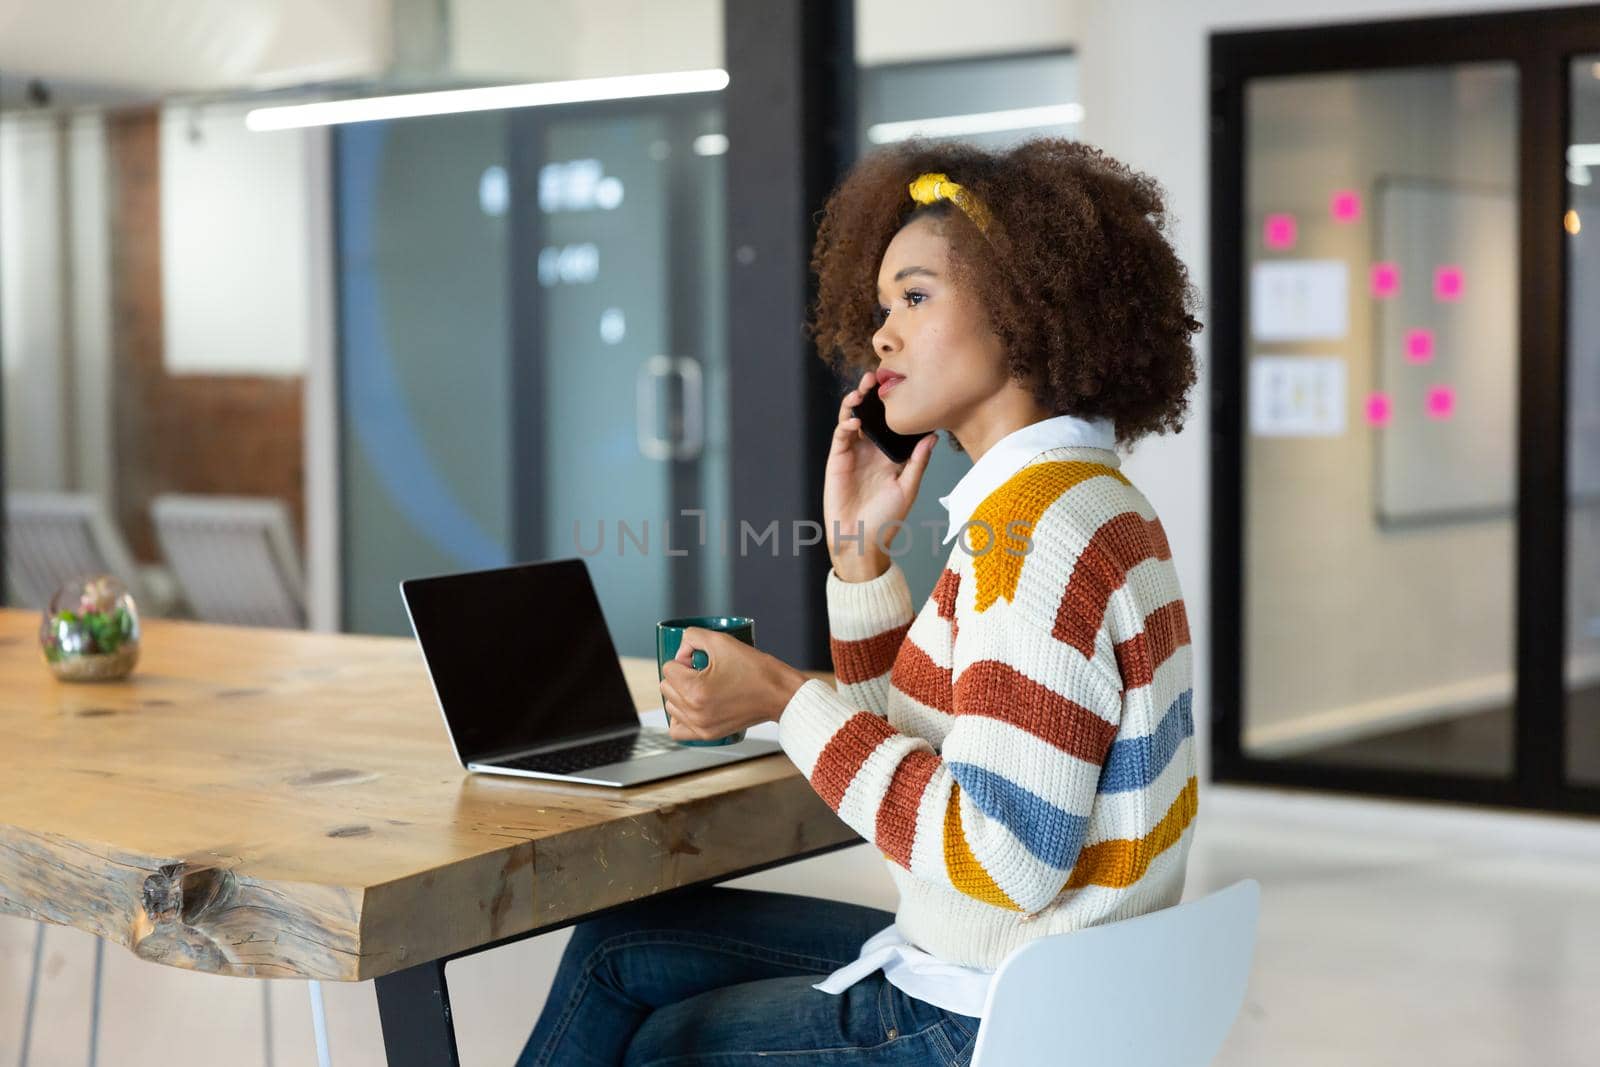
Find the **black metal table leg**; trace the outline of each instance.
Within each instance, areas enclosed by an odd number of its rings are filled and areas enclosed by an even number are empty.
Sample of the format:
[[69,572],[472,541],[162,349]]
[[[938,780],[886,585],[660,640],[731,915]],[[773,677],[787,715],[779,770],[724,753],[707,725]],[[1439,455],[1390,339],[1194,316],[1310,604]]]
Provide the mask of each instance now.
[[387,1063],[390,1067],[459,1067],[459,1063],[445,973],[445,960],[435,960],[374,979]]

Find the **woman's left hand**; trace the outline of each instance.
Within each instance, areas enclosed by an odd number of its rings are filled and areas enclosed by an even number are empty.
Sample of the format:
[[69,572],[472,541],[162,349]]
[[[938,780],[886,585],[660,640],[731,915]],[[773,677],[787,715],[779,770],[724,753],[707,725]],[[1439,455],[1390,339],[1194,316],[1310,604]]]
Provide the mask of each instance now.
[[[670,735],[677,740],[716,740],[761,722],[776,720],[807,676],[774,657],[750,646],[727,633],[695,627],[686,628],[676,658],[663,665],[660,687],[671,720]],[[697,671],[689,660],[696,649],[705,651],[708,661],[706,668]]]

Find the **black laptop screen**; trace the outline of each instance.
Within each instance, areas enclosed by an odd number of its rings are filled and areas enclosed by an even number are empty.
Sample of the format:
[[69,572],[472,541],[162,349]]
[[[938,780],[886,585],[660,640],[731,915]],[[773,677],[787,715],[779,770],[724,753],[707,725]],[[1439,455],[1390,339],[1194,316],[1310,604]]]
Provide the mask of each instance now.
[[565,559],[483,571],[408,580],[400,583],[409,614],[461,760],[470,761],[601,729],[640,724],[592,583],[582,559]]

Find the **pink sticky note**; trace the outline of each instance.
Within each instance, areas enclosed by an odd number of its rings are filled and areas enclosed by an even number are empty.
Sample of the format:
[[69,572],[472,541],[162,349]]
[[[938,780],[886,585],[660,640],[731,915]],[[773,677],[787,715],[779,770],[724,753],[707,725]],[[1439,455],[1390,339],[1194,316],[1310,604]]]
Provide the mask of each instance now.
[[1443,266],[1436,269],[1434,281],[1435,298],[1440,301],[1454,302],[1461,298],[1464,282],[1462,268],[1455,266]]
[[1428,417],[1438,420],[1448,419],[1453,415],[1455,396],[1453,389],[1448,386],[1434,386],[1427,391],[1426,405]]
[[1424,329],[1414,329],[1407,332],[1405,336],[1405,353],[1409,362],[1418,364],[1430,362],[1434,354],[1434,334],[1432,330]]
[[1297,234],[1297,225],[1295,217],[1289,214],[1274,214],[1266,217],[1263,236],[1265,245],[1269,248],[1279,250],[1292,248],[1296,244]]
[[1330,213],[1335,222],[1348,223],[1358,220],[1361,214],[1361,199],[1358,193],[1352,190],[1341,190],[1333,193],[1330,199]]
[[1400,282],[1400,271],[1397,263],[1390,262],[1378,262],[1371,267],[1370,283],[1372,295],[1376,298],[1389,298],[1398,294]]
[[1387,393],[1373,392],[1367,399],[1365,409],[1365,416],[1368,423],[1376,428],[1386,426],[1391,422],[1392,408],[1392,403]]

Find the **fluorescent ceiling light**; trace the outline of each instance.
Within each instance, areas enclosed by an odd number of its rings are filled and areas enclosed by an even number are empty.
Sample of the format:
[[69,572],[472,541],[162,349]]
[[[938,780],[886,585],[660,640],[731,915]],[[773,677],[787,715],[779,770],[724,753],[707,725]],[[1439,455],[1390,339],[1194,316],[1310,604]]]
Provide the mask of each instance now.
[[726,87],[730,78],[725,70],[715,69],[472,88],[258,108],[246,113],[246,126],[255,132],[442,114],[719,91]]
[[1071,103],[874,124],[868,129],[867,138],[874,143],[887,143],[915,137],[950,137],[1051,126],[1077,124],[1083,120],[1084,110],[1081,104]]
[[713,156],[725,154],[728,150],[729,142],[726,135],[718,133],[698,135],[691,144],[695,154],[701,156]]
[[1566,154],[1567,161],[1570,165],[1583,166],[1600,166],[1600,143],[1586,144],[1569,144]]
[[1589,186],[1593,180],[1588,168],[1600,166],[1600,143],[1581,143],[1569,145],[1566,152],[1567,165],[1567,179],[1569,183],[1581,186]]

